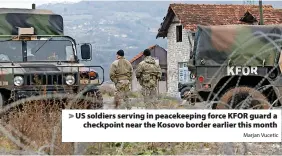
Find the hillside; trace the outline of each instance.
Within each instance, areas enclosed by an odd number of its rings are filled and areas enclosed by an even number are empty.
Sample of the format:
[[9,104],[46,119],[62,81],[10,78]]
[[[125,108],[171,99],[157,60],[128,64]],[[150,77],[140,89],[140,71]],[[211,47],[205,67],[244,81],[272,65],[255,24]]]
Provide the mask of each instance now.
[[158,44],[163,47],[166,47],[166,40],[160,39],[156,40],[156,36],[157,30],[167,10],[169,2],[95,2],[84,1],[74,4],[52,4],[39,6],[38,8],[50,9],[57,13],[62,15],[64,19],[65,29],[65,34],[75,37],[78,42],[89,42],[93,45],[94,54],[93,61],[87,64],[96,65],[101,65],[105,70],[105,77],[108,81],[108,72],[110,63],[115,60],[115,54],[117,50],[122,49],[125,51],[127,59],[131,59],[138,53],[151,45]]
[[[65,3],[51,4],[46,4],[37,7],[40,8],[49,9],[63,16],[65,27],[65,32],[67,35],[72,36],[79,42],[89,42],[93,45],[94,55],[92,62],[86,62],[90,65],[101,65],[105,70],[105,77],[108,81],[108,74],[109,66],[115,59],[115,54],[117,50],[121,49],[125,50],[126,56],[127,59],[131,59],[138,53],[151,45],[158,44],[166,49],[166,39],[156,39],[157,31],[163,18],[166,14],[170,1],[163,2],[157,1],[145,1],[141,2],[133,1],[111,1],[113,2],[106,1],[102,2],[92,1],[81,1],[81,2],[70,4]],[[235,4],[243,4],[243,1],[221,2],[203,2],[192,1],[191,3],[200,3]],[[277,1],[275,2],[264,2],[264,4],[273,4],[274,7],[282,8],[282,3]]]

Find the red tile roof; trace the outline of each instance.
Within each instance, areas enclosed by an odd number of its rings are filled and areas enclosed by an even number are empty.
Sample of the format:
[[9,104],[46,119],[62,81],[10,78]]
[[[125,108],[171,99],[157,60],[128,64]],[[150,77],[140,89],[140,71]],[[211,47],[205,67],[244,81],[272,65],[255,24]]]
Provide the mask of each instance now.
[[[175,15],[180,21],[184,27],[184,29],[189,29],[187,30],[195,31],[197,25],[223,25],[244,24],[248,24],[240,21],[240,20],[248,10],[249,14],[250,13],[259,21],[260,17],[259,12],[259,5],[222,5],[200,4],[170,4],[169,9],[168,7],[168,12],[159,30],[157,37],[166,37],[167,30]],[[263,5],[263,11],[264,23],[265,25],[276,24],[282,24],[282,9],[275,9],[270,5]]]
[[[130,60],[130,63],[132,63],[138,59],[143,56],[143,51],[139,53],[134,57]],[[147,48],[150,50],[152,49],[157,45],[154,45]]]
[[282,19],[282,9],[276,9],[273,11],[277,18],[280,18],[280,22]]

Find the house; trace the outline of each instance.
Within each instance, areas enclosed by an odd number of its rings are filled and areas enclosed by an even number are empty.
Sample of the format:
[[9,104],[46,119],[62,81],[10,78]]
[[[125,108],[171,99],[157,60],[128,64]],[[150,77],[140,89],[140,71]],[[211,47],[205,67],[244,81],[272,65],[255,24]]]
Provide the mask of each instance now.
[[[198,25],[229,25],[246,24],[255,25],[259,24],[259,6],[253,5],[222,5],[200,4],[170,4],[167,13],[162,22],[157,34],[156,38],[162,37],[167,39],[167,46],[168,69],[167,71],[168,77],[167,81],[168,85],[168,93],[170,96],[179,97],[178,86],[178,82],[186,82],[190,80],[190,75],[188,70],[183,70],[187,65],[186,63],[190,57],[189,54],[193,46],[193,38],[195,34],[197,24]],[[282,9],[275,9],[270,5],[263,5],[263,10],[264,24],[267,25],[274,24],[278,24],[282,23]]]
[[[151,56],[157,59],[162,70],[162,78],[159,82],[158,91],[160,93],[166,93],[167,91],[167,55],[167,51],[163,48],[158,45],[155,45],[148,48],[151,52]],[[135,56],[135,57],[130,60],[131,64],[132,64],[134,72],[133,74],[132,87],[131,86],[132,91],[140,91],[141,87],[138,82],[136,78],[135,73],[137,66],[144,58],[143,51],[139,53]]]

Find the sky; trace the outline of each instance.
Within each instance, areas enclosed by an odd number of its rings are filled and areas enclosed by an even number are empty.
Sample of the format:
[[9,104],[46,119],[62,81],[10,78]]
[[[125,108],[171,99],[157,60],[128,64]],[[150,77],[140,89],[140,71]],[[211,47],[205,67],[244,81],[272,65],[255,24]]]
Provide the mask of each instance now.
[[[42,4],[55,3],[66,3],[78,2],[82,0],[0,0],[0,8],[26,8],[31,9],[32,5],[32,3],[34,3],[38,6]],[[216,1],[214,0],[134,0],[137,1],[166,1],[177,2],[194,1],[194,3],[198,1]],[[248,0],[215,0],[218,1],[238,1],[242,2],[244,1],[248,1]],[[266,3],[268,1],[281,1],[282,4],[282,0],[261,0],[264,2],[262,3]],[[89,0],[92,1],[120,1],[118,0]],[[250,0],[249,1],[253,1],[258,2],[258,0]],[[130,0],[122,0],[125,1],[132,1]]]
[[27,8],[31,9],[32,5],[32,3],[35,3],[37,6],[42,4],[51,3],[55,3],[72,2],[77,2],[81,0],[0,0],[0,8]]

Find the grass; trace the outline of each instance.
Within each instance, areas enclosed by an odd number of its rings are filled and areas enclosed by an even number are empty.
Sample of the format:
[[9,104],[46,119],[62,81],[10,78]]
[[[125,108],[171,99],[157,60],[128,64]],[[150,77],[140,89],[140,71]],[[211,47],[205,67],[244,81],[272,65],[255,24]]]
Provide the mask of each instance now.
[[207,146],[207,144],[201,143],[123,143],[117,142],[119,143],[98,143],[92,146],[87,150],[87,154],[94,155],[116,155],[120,154],[127,155],[173,155],[182,154],[188,151],[196,150],[203,147]]
[[15,144],[10,141],[8,137],[1,134],[0,137],[0,147],[1,147],[7,150],[8,151],[13,150],[11,149],[16,149],[17,147]]
[[[41,148],[46,154],[67,155],[71,155],[74,151],[74,143],[62,143],[61,136],[61,106],[63,105],[67,106],[68,101],[55,103],[51,100],[49,101],[31,101],[23,103],[23,106],[19,109],[13,109],[1,117],[1,122],[8,134],[0,134],[0,147],[5,149],[6,151],[17,150],[25,150],[36,151]],[[136,154],[140,155],[163,154],[176,154],[189,149],[197,148],[202,144],[192,143],[93,143],[87,150],[87,154],[95,155],[96,154]],[[177,108],[177,102],[170,99],[160,99],[160,103],[161,107],[172,108]],[[140,94],[133,92],[130,97],[139,97]],[[109,92],[104,95],[111,95],[112,92]]]
[[[62,105],[68,106],[68,101],[64,102],[42,101],[31,101],[29,102],[25,102],[20,110],[16,109],[11,110],[6,114],[1,117],[0,121],[2,128],[0,128],[0,149],[7,151],[20,150],[38,151],[39,149],[47,154],[58,155],[70,155],[74,154],[74,143],[62,143],[61,136],[61,115]],[[125,143],[117,142],[115,143],[90,143],[85,154],[90,155],[166,155],[209,154],[222,154],[219,149],[221,148],[221,144],[211,143],[153,143],[149,142],[143,143]],[[184,109],[180,107],[177,100],[160,94],[158,109]],[[110,86],[100,89],[105,96],[113,96],[114,90]],[[132,92],[130,97],[141,97],[139,92]],[[138,102],[134,102],[135,105],[142,104],[142,101]],[[75,108],[81,108],[83,107],[77,106]],[[138,135],[146,135],[144,134],[135,134]]]
[[[74,154],[74,143],[62,143],[61,136],[61,112],[60,103],[58,103],[35,101],[37,102],[26,102],[20,110],[15,109],[0,118],[1,125],[6,129],[1,128],[0,132],[8,131],[8,134],[4,133],[0,134],[0,149],[9,152],[9,151],[18,150],[38,151],[40,149],[47,154],[58,155],[70,155]],[[149,142],[143,143],[126,143],[117,142],[115,143],[90,143],[84,154],[89,155],[189,155],[194,155],[199,154],[203,155],[210,154],[222,154],[222,144],[218,143],[173,143],[169,142],[163,143],[153,143]],[[179,108],[176,101],[165,99],[160,99],[161,108]],[[237,152],[239,147],[235,147]],[[63,105],[67,105],[68,101],[67,102]],[[141,135],[140,133],[135,135]]]
[[[10,112],[6,115],[2,117],[1,122],[5,121],[5,127],[9,132],[8,136],[17,138],[21,144],[23,144],[27,146],[29,150],[38,150],[39,148],[47,145],[47,147],[44,151],[47,153],[51,154],[51,151],[54,150],[54,154],[72,154],[73,148],[73,143],[61,143],[61,126],[60,122],[61,118],[61,109],[59,104],[44,103],[38,102],[34,103],[25,103],[21,109],[22,110],[15,109]],[[3,134],[0,138],[2,138],[0,144],[6,145],[6,149],[22,150],[23,148],[18,145],[12,140],[7,138],[7,135],[3,136]],[[55,149],[47,148],[54,143]]]
[[115,89],[114,86],[113,86],[109,84],[104,84],[99,87],[100,91],[103,95],[104,96],[113,97],[115,93]]

